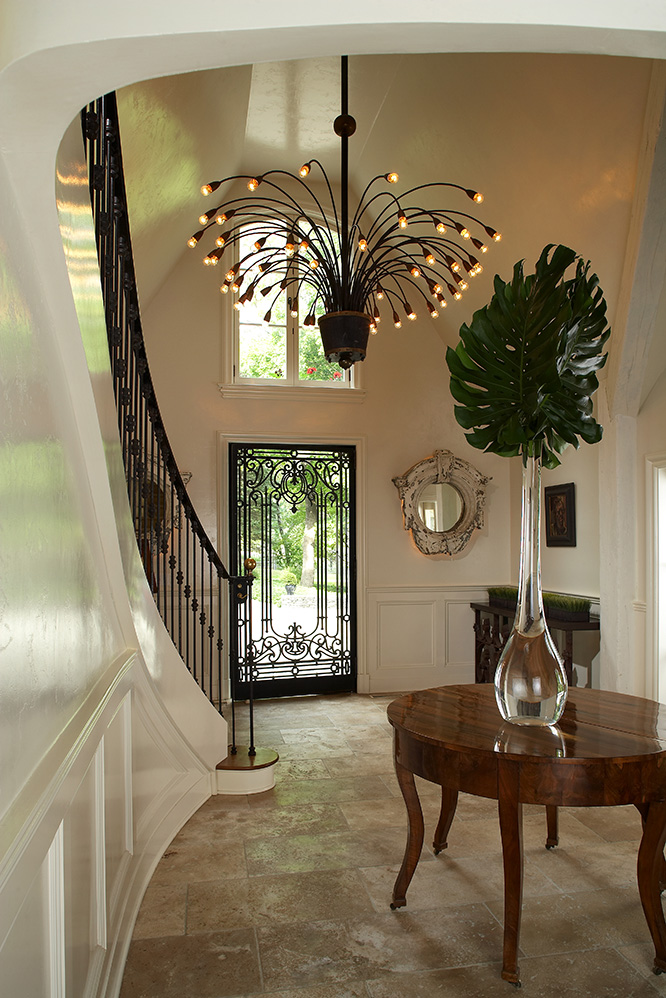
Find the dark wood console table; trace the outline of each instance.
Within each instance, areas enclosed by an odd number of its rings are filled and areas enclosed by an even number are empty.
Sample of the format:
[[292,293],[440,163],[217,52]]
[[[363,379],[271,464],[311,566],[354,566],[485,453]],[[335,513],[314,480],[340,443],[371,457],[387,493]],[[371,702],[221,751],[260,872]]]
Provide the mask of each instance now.
[[405,857],[394,888],[392,908],[402,907],[421,852],[424,835],[423,816],[414,778],[415,774],[442,787],[442,805],[433,845],[436,853],[445,848],[460,791],[498,801],[505,884],[503,978],[518,985],[520,980],[517,959],[522,902],[523,857],[522,840],[522,803],[545,804],[548,818],[547,848],[557,844],[557,806],[635,805],[643,818],[643,834],[638,853],[638,889],[655,950],[654,973],[666,972],[666,924],[662,910],[660,890],[666,880],[663,849],[666,838],[666,707],[648,700],[589,689],[571,688],[565,711],[557,728],[503,724],[491,685],[471,685],[437,688],[404,695],[388,705],[388,718],[394,729],[394,754],[396,773],[407,808],[409,826]]
[[[516,610],[487,603],[470,603],[475,613],[474,633],[475,637],[475,682],[480,683],[492,682],[499,658],[514,618]],[[553,616],[546,611],[546,618],[550,631],[562,631],[565,635],[564,648],[559,650],[562,655],[569,684],[573,685],[572,673],[573,667],[573,632],[600,630],[600,621],[598,617],[582,620],[571,617]]]

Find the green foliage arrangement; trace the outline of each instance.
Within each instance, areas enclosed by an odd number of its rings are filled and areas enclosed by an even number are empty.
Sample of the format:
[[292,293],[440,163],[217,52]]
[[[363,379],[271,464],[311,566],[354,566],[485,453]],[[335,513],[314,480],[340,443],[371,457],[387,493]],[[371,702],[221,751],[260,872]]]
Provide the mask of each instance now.
[[[450,374],[451,393],[456,401],[455,416],[471,446],[503,456],[541,457],[544,466],[551,469],[560,463],[558,456],[568,444],[597,443],[603,431],[592,415],[592,395],[599,385],[596,373],[607,361],[602,349],[611,331],[606,322],[606,304],[596,274],[589,274],[589,266],[573,250],[561,245],[544,247],[532,275],[524,276],[523,261],[516,262],[510,284],[495,276],[493,297],[487,306],[475,312],[470,325],[462,325],[457,349],[448,348],[446,358]],[[575,262],[575,273],[567,279],[564,274]]]
[[[583,597],[547,592],[542,592],[544,607],[575,613],[581,613],[589,611],[591,606],[591,601]],[[492,604],[500,600],[517,602],[518,592],[517,587],[510,586],[488,587],[489,600]]]

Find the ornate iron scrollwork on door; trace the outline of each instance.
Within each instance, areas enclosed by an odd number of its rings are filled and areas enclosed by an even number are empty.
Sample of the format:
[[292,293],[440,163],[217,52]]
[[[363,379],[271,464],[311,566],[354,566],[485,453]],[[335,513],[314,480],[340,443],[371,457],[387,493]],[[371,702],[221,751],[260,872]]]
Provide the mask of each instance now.
[[[230,493],[232,566],[247,551],[252,551],[257,561],[254,595],[262,605],[253,611],[252,656],[255,691],[258,696],[294,695],[302,693],[355,690],[354,453],[353,447],[261,445],[235,443],[230,445]],[[240,626],[232,630],[232,659],[236,662],[239,697],[248,681],[247,630]]]

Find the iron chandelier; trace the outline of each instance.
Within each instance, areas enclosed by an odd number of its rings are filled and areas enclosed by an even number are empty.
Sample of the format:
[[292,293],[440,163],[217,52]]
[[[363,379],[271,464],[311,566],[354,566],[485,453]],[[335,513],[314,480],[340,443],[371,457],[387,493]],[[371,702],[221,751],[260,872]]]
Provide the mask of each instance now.
[[[267,297],[268,308],[263,320],[269,324],[276,301],[289,285],[309,286],[315,294],[303,325],[312,326],[318,322],[327,361],[346,369],[365,358],[369,332],[375,333],[381,319],[380,302],[385,302],[397,329],[402,325],[401,312],[410,320],[418,318],[413,303],[424,304],[433,319],[451,298],[459,300],[472,278],[484,269],[475,253],[483,254],[489,249],[484,239],[499,241],[502,235],[473,215],[455,208],[421,208],[411,202],[415,193],[440,187],[461,192],[478,205],[484,200],[480,192],[449,182],[425,183],[397,195],[387,188],[377,191],[375,185],[382,180],[392,186],[399,181],[395,172],[375,176],[367,185],[349,222],[348,138],[356,131],[356,121],[348,112],[348,59],[341,57],[341,113],[332,124],[341,141],[341,187],[339,211],[326,170],[316,158],[304,163],[296,175],[279,169],[252,176],[239,174],[205,184],[200,192],[208,197],[224,184],[245,181],[248,193],[228,199],[199,216],[200,227],[187,242],[193,249],[214,226],[223,227],[203,261],[206,266],[215,267],[226,254],[231,263],[219,290],[240,295],[234,305],[239,310],[257,294]],[[325,207],[306,181],[315,165],[321,173],[329,196]],[[251,251],[241,255],[241,238],[255,238]]]

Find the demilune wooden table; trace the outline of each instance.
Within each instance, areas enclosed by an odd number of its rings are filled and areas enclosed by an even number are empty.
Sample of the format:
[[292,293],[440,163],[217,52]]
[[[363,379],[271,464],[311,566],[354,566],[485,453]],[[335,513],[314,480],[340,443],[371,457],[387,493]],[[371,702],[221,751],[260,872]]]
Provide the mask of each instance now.
[[409,826],[404,860],[394,887],[392,909],[406,905],[406,894],[420,856],[424,835],[423,816],[414,778],[415,774],[442,787],[442,807],[432,846],[436,854],[446,847],[459,791],[497,800],[502,844],[505,888],[504,915],[503,978],[519,986],[518,952],[523,880],[522,803],[546,805],[548,849],[558,844],[557,806],[636,805],[643,820],[643,833],[638,852],[637,877],[641,902],[655,948],[654,973],[666,972],[666,925],[661,905],[661,888],[666,885],[666,867],[663,850],[666,834],[666,707],[646,699],[583,688],[570,689],[564,714],[558,725],[551,728],[503,723],[496,704],[493,685],[474,685],[435,688],[401,696],[388,706],[388,718],[393,727],[395,769],[408,812]]

